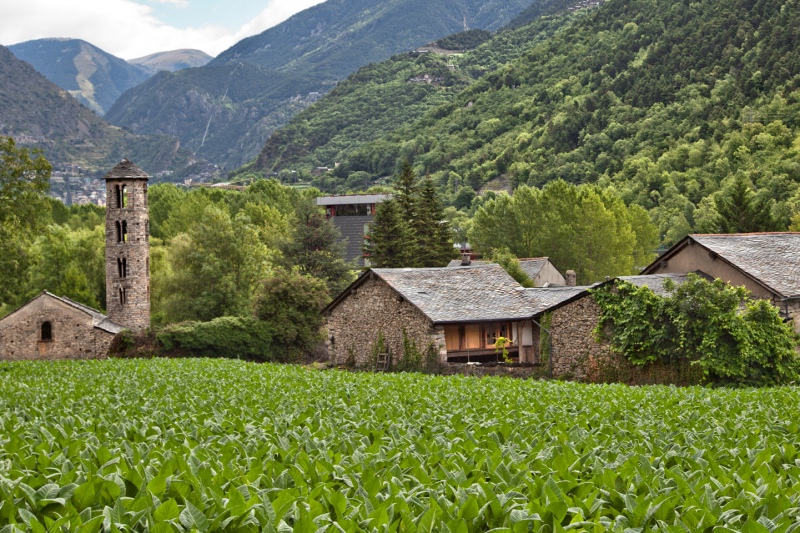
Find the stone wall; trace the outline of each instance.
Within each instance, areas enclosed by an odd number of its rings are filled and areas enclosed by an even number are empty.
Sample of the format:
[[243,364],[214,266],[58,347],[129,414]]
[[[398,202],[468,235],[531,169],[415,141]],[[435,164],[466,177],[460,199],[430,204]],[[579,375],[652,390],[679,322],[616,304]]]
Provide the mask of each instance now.
[[361,367],[373,365],[373,346],[378,340],[379,332],[382,333],[394,364],[403,358],[403,328],[409,338],[415,342],[418,350],[424,354],[432,341],[438,354],[445,350],[443,327],[435,328],[430,320],[383,281],[374,276],[355,289],[331,311],[326,321],[329,352],[334,363],[340,365],[348,364],[351,352],[356,366]]
[[[111,320],[136,332],[142,332],[150,326],[149,242],[149,229],[147,195],[147,179],[107,179],[106,187],[107,199],[106,222],[106,306]],[[118,207],[117,188],[124,187],[127,194],[127,201],[124,208]],[[127,237],[124,242],[120,242],[119,227],[124,223],[127,230]],[[125,271],[120,274],[120,263],[125,260]],[[124,290],[124,299],[119,292]]]
[[496,365],[476,364],[465,364],[447,363],[440,365],[439,372],[442,375],[460,375],[480,377],[511,377],[525,379],[547,378],[548,368],[537,365],[510,365],[500,364]]
[[[800,300],[792,300],[782,301],[775,299],[771,302],[780,309],[784,313],[786,313],[788,317],[792,319],[792,326],[795,332],[796,333],[800,334]],[[800,346],[798,346],[798,350],[800,350]]]
[[640,366],[632,364],[622,356],[611,351],[609,340],[598,343],[592,331],[600,319],[600,309],[592,297],[588,295],[553,312],[551,331],[553,335],[553,377],[557,379],[566,379],[594,383],[625,383],[631,385],[671,384],[678,385],[694,385],[702,382],[702,372],[700,368],[692,365],[687,361],[681,361],[669,364],[658,362]]
[[598,343],[592,333],[599,320],[601,310],[592,297],[588,295],[553,311],[550,327],[552,338],[553,377],[557,379],[565,379],[584,380],[587,376],[587,365],[591,359],[604,358],[610,357],[611,353],[608,343]]
[[[0,321],[0,360],[44,360],[105,358],[115,335],[94,327],[92,316],[46,295],[42,295]],[[51,341],[41,340],[42,323],[51,322]]]

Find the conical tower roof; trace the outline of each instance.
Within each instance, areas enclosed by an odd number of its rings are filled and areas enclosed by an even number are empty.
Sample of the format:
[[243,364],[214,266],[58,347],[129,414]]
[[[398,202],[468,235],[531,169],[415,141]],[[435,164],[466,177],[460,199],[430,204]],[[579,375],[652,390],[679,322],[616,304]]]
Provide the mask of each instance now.
[[127,159],[124,159],[107,173],[104,177],[105,180],[119,180],[123,179],[127,180],[134,179],[141,179],[148,180],[150,177],[145,172],[132,162]]

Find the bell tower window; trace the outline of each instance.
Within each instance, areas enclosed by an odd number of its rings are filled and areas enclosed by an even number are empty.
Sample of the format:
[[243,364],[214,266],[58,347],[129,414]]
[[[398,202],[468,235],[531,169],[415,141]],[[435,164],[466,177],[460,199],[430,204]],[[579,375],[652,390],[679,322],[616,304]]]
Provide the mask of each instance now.
[[123,220],[121,223],[121,241],[119,242],[125,243],[129,242],[128,241],[128,235],[127,222]]
[[120,207],[124,208],[128,207],[128,197],[127,186],[122,184],[121,189],[121,203]]

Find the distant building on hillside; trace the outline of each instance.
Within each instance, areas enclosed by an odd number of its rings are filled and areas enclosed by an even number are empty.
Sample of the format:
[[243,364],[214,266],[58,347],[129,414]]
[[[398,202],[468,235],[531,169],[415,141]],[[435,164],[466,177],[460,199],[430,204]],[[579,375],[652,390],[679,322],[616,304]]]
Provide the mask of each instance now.
[[317,205],[325,207],[327,215],[341,231],[343,239],[347,239],[345,257],[346,261],[358,260],[359,266],[364,266],[365,262],[361,248],[370,223],[373,221],[377,204],[389,198],[389,194],[359,194],[355,195],[329,196],[317,198]]

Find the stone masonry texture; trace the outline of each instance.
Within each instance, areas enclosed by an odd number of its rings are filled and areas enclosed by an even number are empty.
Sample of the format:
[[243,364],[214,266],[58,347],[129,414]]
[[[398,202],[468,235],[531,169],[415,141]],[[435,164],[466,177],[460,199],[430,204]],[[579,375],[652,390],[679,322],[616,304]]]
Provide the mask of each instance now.
[[[93,327],[93,321],[91,316],[54,298],[39,297],[0,321],[0,359],[5,360],[40,360],[105,358],[115,334]],[[44,322],[51,322],[51,341],[41,341],[41,329]]]
[[[147,196],[147,180],[137,176],[129,179],[116,173],[114,169],[106,177],[107,206],[106,219],[106,263],[107,313],[111,320],[136,332],[142,332],[150,326],[149,231]],[[127,205],[119,208],[117,190],[123,187],[127,193]],[[121,242],[119,231],[123,224],[127,231],[127,238]],[[126,270],[121,277],[119,263],[120,260],[125,260]],[[120,293],[124,290],[124,298]]]
[[444,352],[444,339],[441,328],[435,328],[430,320],[383,281],[375,276],[364,283],[332,310],[327,319],[328,343],[333,362],[340,365],[347,364],[351,351],[357,367],[367,367],[373,364],[373,345],[377,342],[379,333],[382,333],[394,364],[403,358],[403,331],[404,327],[409,339],[416,343],[417,349],[424,354],[430,343],[434,343],[437,353]]

